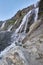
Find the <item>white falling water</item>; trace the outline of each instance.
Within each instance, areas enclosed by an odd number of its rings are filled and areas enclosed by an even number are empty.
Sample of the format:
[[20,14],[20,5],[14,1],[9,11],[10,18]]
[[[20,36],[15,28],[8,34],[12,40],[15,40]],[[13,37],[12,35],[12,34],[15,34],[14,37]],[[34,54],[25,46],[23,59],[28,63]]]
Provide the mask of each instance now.
[[15,33],[18,33],[20,31],[21,32],[23,28],[24,25],[26,24],[27,27],[26,21],[27,22],[29,21],[27,20],[30,16],[32,11],[31,9],[24,17],[19,27],[16,29]]
[[15,42],[12,43],[12,44],[5,49],[3,49],[5,50],[0,53],[0,57],[1,57],[7,53],[11,48],[15,47]]
[[3,29],[5,25],[6,21],[5,23],[4,21],[1,27],[1,29]]
[[7,31],[11,31],[11,29],[13,26],[12,24],[8,29]]
[[[31,15],[35,14],[34,21],[37,21],[37,18],[38,18],[38,8],[30,10],[24,17],[20,25],[16,30],[14,34],[17,35],[15,33],[18,33],[20,31],[21,32],[23,28],[24,27],[24,31],[23,31],[24,32],[26,29],[27,28],[27,25],[30,17],[31,17]],[[0,56],[8,52],[9,49],[17,45],[15,45],[15,39],[9,47],[6,48],[4,51],[1,52]],[[21,38],[20,37],[22,37],[22,35],[19,35],[18,39],[17,36],[14,36],[14,35],[11,36],[12,37],[12,39],[16,37],[16,41]],[[3,28],[5,24],[5,22],[3,23],[1,28]],[[9,32],[11,30],[12,26],[8,29]],[[36,6],[36,5],[35,5]],[[31,22],[31,21],[30,22]],[[16,24],[16,23],[15,23]],[[25,26],[25,27],[24,26]],[[23,36],[24,37],[24,36]]]
[[31,16],[31,12],[33,11],[31,11],[27,13],[26,20],[24,31],[24,34],[26,32],[28,21],[30,19],[27,19]]
[[35,16],[34,21],[36,22],[38,18],[38,14],[39,8],[36,8],[35,11]]
[[[37,18],[38,18],[38,10],[39,8],[35,8],[31,10],[24,17],[19,27],[16,29],[15,33],[21,32],[23,30],[23,27],[24,27],[24,31],[23,32],[26,32],[27,25],[30,17],[30,16],[32,16],[33,14],[35,14],[34,21],[37,21]],[[35,5],[36,6],[36,5]],[[25,26],[25,27],[24,26]]]
[[27,27],[29,20],[32,15],[35,15],[35,10],[33,9],[32,8],[31,12],[28,12],[26,17],[26,21],[24,31],[25,34]]
[[34,21],[36,22],[38,18],[38,14],[39,8],[37,8],[37,4],[34,4],[34,9],[30,10],[24,17],[20,25],[16,30],[15,33],[21,32],[24,26],[25,26],[24,31],[25,32],[26,32],[27,26],[29,19],[30,16],[32,16],[32,14],[35,14]]
[[34,21],[36,22],[38,18],[38,14],[39,8],[40,7],[36,8],[38,5],[38,3],[36,3],[34,4],[35,12],[35,16]]
[[14,25],[17,24],[18,19],[17,19],[14,24]]
[[[1,57],[6,54],[7,54],[10,49],[16,47],[16,46],[15,42],[17,41],[18,43],[19,40],[23,40],[25,37],[25,35],[20,33],[21,34],[15,34],[14,38],[12,37],[13,39],[15,38],[17,39],[15,40],[14,40],[13,41],[11,45],[4,49],[5,50],[0,53],[0,57]],[[18,39],[17,37],[18,35]],[[20,42],[19,44],[21,44]]]

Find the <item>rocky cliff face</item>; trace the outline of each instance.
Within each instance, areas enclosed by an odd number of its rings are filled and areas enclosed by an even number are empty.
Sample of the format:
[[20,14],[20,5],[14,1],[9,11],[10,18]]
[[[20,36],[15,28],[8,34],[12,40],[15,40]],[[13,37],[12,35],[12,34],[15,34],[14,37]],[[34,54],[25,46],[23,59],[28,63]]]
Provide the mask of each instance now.
[[43,1],[41,0],[40,0],[39,5],[39,18],[42,17],[43,17]]
[[2,31],[4,32],[0,32],[0,51],[1,51],[11,44],[10,41],[11,43],[11,32],[6,32]]
[[[0,65],[43,65],[43,14],[41,16],[37,16],[38,15],[38,9],[35,8],[35,9],[33,8],[33,10],[30,10],[24,17],[20,25],[15,31],[13,31],[13,34],[11,35],[11,40],[12,42],[11,45],[7,47],[6,49],[0,53]],[[43,2],[42,0],[40,1],[40,3],[39,3],[39,12],[41,14],[40,9],[42,10],[42,8],[40,8],[40,6],[41,4],[40,4],[41,2]],[[14,24],[14,27],[11,28],[15,28],[15,24],[17,25],[17,20],[16,23]],[[36,11],[35,15],[33,17],[34,11]],[[25,32],[27,29],[29,29],[27,33]],[[28,28],[27,28],[27,24],[28,24]],[[15,31],[17,31],[15,32]],[[27,10],[26,10],[27,11]],[[20,12],[19,13],[20,13]],[[21,14],[20,14],[21,15]],[[35,15],[36,15],[36,16]],[[18,16],[17,16],[18,17]],[[32,22],[32,23],[31,22]],[[30,24],[31,23],[31,24]],[[23,31],[23,32],[22,31]]]

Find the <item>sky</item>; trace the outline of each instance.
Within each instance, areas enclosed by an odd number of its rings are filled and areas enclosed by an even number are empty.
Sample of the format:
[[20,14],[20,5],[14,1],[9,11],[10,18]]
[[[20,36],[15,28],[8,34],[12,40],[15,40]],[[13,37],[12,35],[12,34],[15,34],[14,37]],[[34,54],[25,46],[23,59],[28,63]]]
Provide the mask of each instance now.
[[17,11],[29,6],[32,4],[37,2],[39,0],[0,0],[0,21],[3,20],[9,19],[10,18],[15,15]]

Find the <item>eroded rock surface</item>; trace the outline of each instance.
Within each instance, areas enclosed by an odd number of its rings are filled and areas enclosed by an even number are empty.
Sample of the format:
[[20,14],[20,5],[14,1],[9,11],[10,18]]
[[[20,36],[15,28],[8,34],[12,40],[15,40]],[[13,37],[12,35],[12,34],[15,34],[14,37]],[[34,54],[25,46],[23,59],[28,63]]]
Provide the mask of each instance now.
[[41,23],[41,24],[38,28],[33,31],[33,33],[31,33],[31,34],[28,38],[28,39],[25,43],[20,46],[19,45],[17,46],[12,45],[14,46],[10,48],[7,52],[0,54],[0,65],[43,65],[43,23]]
[[[13,35],[12,39],[13,38],[13,41],[11,45],[7,47],[5,50],[0,53],[0,65],[43,65],[43,17],[41,16],[42,18],[39,17],[40,19],[36,21],[34,21],[34,23],[29,27],[29,31],[26,37],[24,39],[22,38],[22,34],[17,41],[18,35],[16,36],[17,38],[15,38],[15,35]],[[22,11],[22,13],[19,12],[18,14],[20,13],[20,15],[24,12],[24,10]],[[15,43],[15,39],[16,39],[17,42]],[[25,11],[28,11],[28,9],[25,10]],[[18,18],[18,15],[17,15],[17,18]],[[20,40],[23,39],[23,41]],[[40,7],[39,10],[40,10]],[[42,0],[41,0],[42,1]],[[14,19],[14,18],[13,18]],[[15,34],[15,33],[14,34]],[[19,40],[19,41],[18,41]],[[23,43],[22,43],[23,42]]]

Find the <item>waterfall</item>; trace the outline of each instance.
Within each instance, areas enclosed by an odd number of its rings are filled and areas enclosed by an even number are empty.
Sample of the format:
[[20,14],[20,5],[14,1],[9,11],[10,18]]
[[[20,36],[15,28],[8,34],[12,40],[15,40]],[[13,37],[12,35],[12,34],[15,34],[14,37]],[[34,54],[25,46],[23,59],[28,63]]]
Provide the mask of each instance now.
[[5,23],[4,21],[1,27],[1,29],[3,29],[5,25],[6,21]]
[[0,53],[0,57],[1,57],[7,53],[12,47],[15,47],[15,44],[13,43],[5,49],[3,49],[5,50]]
[[[24,17],[20,25],[16,30],[15,33],[16,33],[20,32],[20,34],[22,30],[25,30],[22,32],[26,32],[28,21],[29,23],[29,18],[33,15],[35,15],[34,20],[35,21],[37,21],[38,15],[38,9],[40,8],[35,8],[37,9],[33,8],[35,9],[30,10]],[[36,5],[35,4],[35,6],[36,6]],[[30,20],[30,22],[31,22],[31,21]],[[24,28],[25,29],[23,29],[23,28]]]
[[32,10],[30,10],[24,17],[20,25],[16,30],[15,33],[18,33],[20,31],[21,32],[23,28],[25,25],[25,23],[27,28],[28,17],[29,18],[30,17]]
[[[23,18],[20,25],[15,31],[12,35],[11,38],[12,41],[10,46],[5,49],[5,50],[1,52],[0,56],[4,54],[11,48],[15,46],[16,46],[15,43],[16,40],[18,42],[18,41],[23,39],[26,35],[25,33],[27,28],[28,22],[31,22],[30,19],[31,16],[36,15],[32,18],[34,18],[34,22],[36,22],[38,17],[38,12],[39,8],[35,8],[36,6],[36,4],[35,4],[33,9],[28,12]],[[4,22],[1,27],[1,29],[4,27],[6,22]],[[10,31],[13,26],[10,26],[7,31]],[[23,34],[21,33],[22,31],[23,29]],[[17,22],[16,20],[15,25]],[[18,43],[19,44],[21,42]],[[18,34],[18,32],[19,32],[19,33]]]
[[36,8],[35,11],[35,16],[34,21],[36,22],[38,18],[38,14],[39,8]]
[[9,26],[7,31],[11,31],[11,30],[13,26],[12,24],[11,26]]
[[[24,29],[24,34],[26,32],[27,26],[31,16],[34,15],[35,15],[35,10],[34,9],[30,10],[27,14],[26,19],[26,21]],[[31,22],[31,21],[30,20],[30,22]]]
[[38,8],[37,5],[38,7],[38,3],[36,3],[34,4],[35,12],[35,16],[34,21],[37,21],[38,17],[39,6]]
[[30,17],[32,11],[29,11],[26,16],[26,21],[24,30],[24,34],[26,32],[28,21],[29,16]]
[[21,33],[19,34],[14,33],[14,35],[12,34],[14,36],[11,36],[12,41],[10,46],[7,47],[3,50],[5,51],[0,52],[0,57],[1,57],[6,54],[8,53],[8,51],[14,47],[16,47],[16,42],[17,44],[17,45],[21,45],[21,42],[18,42],[24,39],[26,34]]

